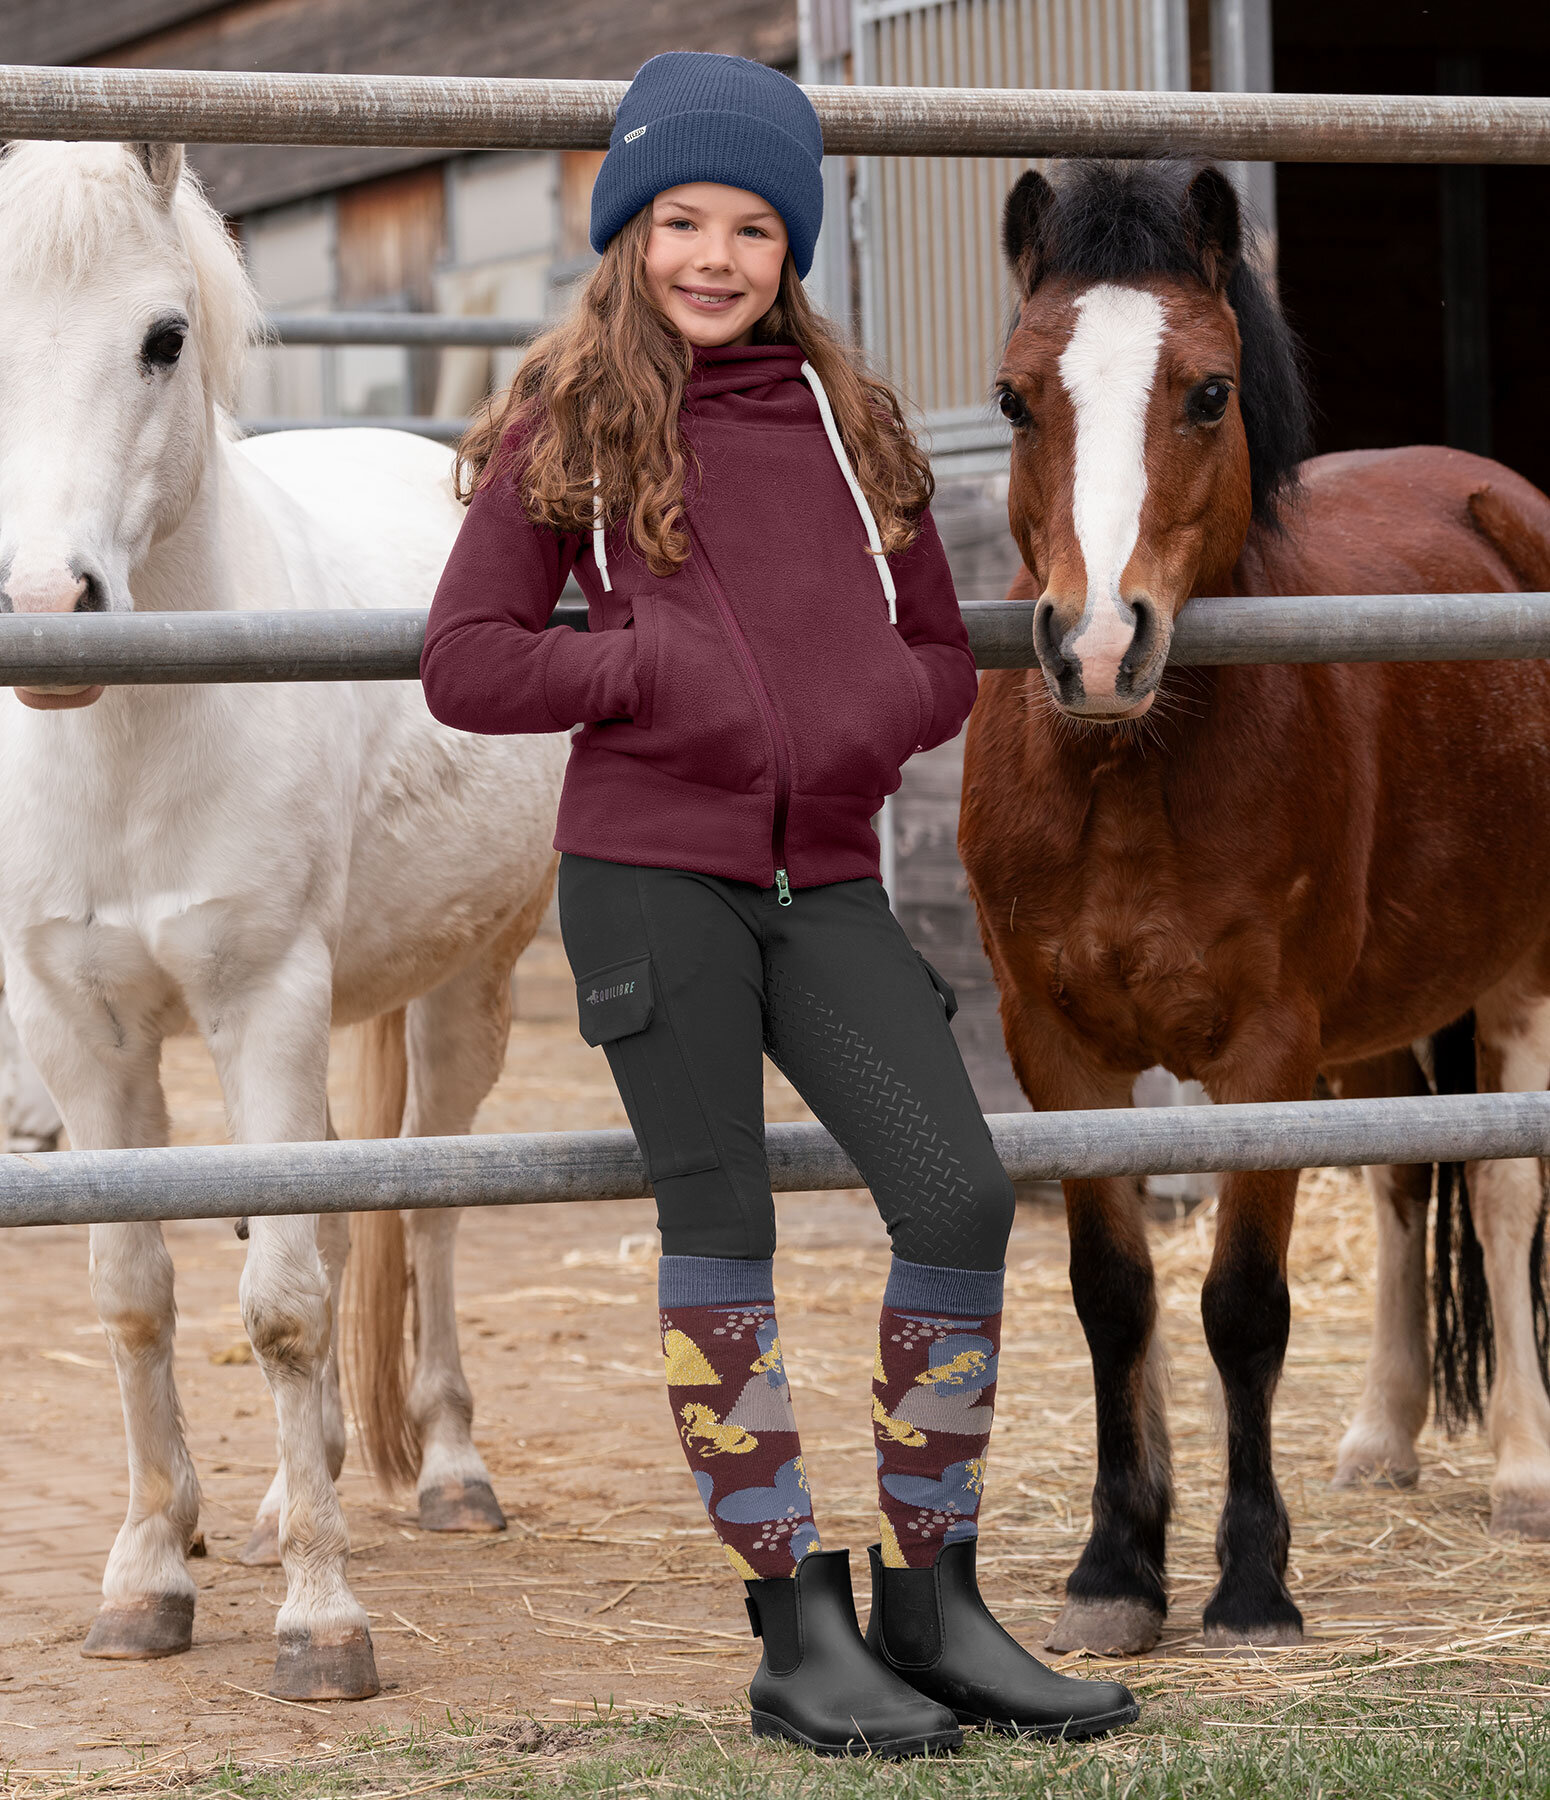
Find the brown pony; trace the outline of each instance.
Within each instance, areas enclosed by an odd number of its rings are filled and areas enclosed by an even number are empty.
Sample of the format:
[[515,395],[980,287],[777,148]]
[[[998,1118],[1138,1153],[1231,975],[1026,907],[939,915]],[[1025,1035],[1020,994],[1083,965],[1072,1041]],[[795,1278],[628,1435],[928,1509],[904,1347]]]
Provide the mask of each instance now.
[[[1550,588],[1550,500],[1500,465],[1437,447],[1336,455],[1304,462],[1307,410],[1294,343],[1250,258],[1231,185],[1213,168],[1073,163],[1051,184],[1030,171],[1008,197],[1003,238],[1022,303],[998,376],[1000,406],[1014,428],[1009,518],[1026,567],[1011,597],[1034,597],[1037,668],[986,674],[967,736],[960,848],[998,985],[1005,1038],[1022,1087],[1037,1109],[1125,1106],[1137,1073],[1159,1062],[1224,1103],[1308,1099],[1322,1070],[1345,1093],[1425,1089],[1409,1047],[1474,1010],[1482,1089],[1542,1089],[1550,1078],[1550,666],[1542,662],[1167,668],[1172,622],[1190,597]],[[1066,1182],[1073,1294],[1094,1362],[1098,1460],[1091,1536],[1069,1583],[1051,1646],[1134,1653],[1155,1643],[1162,1625],[1170,1476],[1153,1277],[1135,1180]],[[1227,1491],[1216,1543],[1221,1575],[1204,1615],[1207,1642],[1296,1642],[1303,1621],[1284,1583],[1290,1524],[1271,1466],[1271,1407],[1290,1327],[1286,1267],[1297,1173],[1228,1175],[1201,1310],[1227,1408]],[[1540,1373],[1529,1271],[1542,1211],[1539,1165],[1530,1160],[1472,1166],[1473,1209],[1496,1340],[1488,1419],[1496,1457],[1492,1526],[1550,1537],[1550,1402]],[[1383,1297],[1363,1405],[1341,1448],[1339,1478],[1413,1480],[1427,1394],[1424,1226],[1431,1170],[1374,1170]]]

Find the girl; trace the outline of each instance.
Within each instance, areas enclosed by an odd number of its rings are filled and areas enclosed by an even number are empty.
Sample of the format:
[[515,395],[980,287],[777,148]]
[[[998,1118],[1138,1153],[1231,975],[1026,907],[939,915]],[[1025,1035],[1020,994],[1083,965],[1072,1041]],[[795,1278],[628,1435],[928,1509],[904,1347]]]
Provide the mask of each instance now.
[[[505,399],[463,441],[458,476],[469,510],[432,607],[421,675],[435,717],[473,732],[575,731],[556,832],[561,920],[585,1040],[604,1048],[655,1189],[663,1247],[658,1290],[670,1405],[697,1488],[746,1594],[764,1656],[751,1685],[753,1730],[831,1753],[911,1754],[957,1745],[962,1724],[1087,1737],[1137,1717],[1124,1687],[1054,1675],[994,1622],[975,1586],[975,1533],[995,1391],[1004,1259],[1014,1202],[950,1031],[951,992],[909,944],[882,891],[872,817],[910,754],[954,737],[974,702],[977,676],[928,504],[932,477],[887,386],[860,371],[803,294],[822,211],[820,124],[804,92],[782,74],[736,57],[672,52],[645,63],[625,96],[593,194],[591,238],[602,259],[571,318],[533,346]],[[893,1240],[872,1388],[880,1504],[870,1629],[859,1636],[845,1550],[820,1550],[772,1303],[774,1212],[763,1138],[762,1050],[781,1068],[864,1173]],[[589,634],[544,627],[570,573],[589,598]]]

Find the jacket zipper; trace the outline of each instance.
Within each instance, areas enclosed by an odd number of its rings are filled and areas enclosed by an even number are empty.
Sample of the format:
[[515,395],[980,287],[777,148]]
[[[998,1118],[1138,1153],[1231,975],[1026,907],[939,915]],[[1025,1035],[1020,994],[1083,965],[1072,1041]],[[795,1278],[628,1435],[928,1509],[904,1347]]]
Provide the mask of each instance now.
[[749,646],[694,528],[688,525],[691,541],[700,554],[702,574],[763,714],[772,745],[775,768],[775,800],[772,828],[772,848],[778,903],[784,907],[793,904],[785,861],[785,832],[790,793],[790,746]]

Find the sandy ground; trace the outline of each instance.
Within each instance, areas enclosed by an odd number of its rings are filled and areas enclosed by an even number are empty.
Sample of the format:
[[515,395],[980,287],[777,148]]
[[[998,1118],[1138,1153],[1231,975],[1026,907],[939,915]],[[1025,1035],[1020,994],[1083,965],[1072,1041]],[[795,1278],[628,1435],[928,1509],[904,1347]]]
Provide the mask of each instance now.
[[[163,1768],[206,1765],[229,1749],[248,1763],[319,1751],[353,1732],[468,1714],[566,1719],[599,1705],[660,1712],[734,1702],[755,1664],[738,1583],[729,1578],[684,1470],[659,1380],[650,1205],[634,1201],[465,1214],[459,1242],[459,1316],[480,1444],[512,1526],[501,1538],[458,1539],[419,1533],[411,1510],[376,1491],[352,1455],[341,1482],[353,1543],[351,1583],[370,1613],[384,1692],[366,1704],[302,1707],[264,1697],[281,1576],[233,1560],[272,1470],[273,1416],[257,1366],[245,1360],[236,1293],[243,1249],[226,1222],[170,1226],[179,1290],[178,1376],[203,1492],[207,1556],[191,1564],[200,1592],[191,1654],[147,1665],[102,1664],[78,1655],[127,1490],[116,1388],[87,1292],[83,1230],[0,1232],[0,1411],[5,1421],[0,1513],[0,1767],[101,1767],[138,1755]],[[1310,1175],[1294,1250],[1294,1337],[1278,1414],[1278,1463],[1294,1521],[1293,1578],[1315,1649],[1359,1642],[1542,1644],[1550,1550],[1486,1536],[1488,1464],[1481,1441],[1423,1441],[1423,1486],[1411,1494],[1330,1492],[1334,1445],[1357,1396],[1371,1304],[1371,1235],[1365,1199],[1351,1175]],[[1089,1366],[1066,1286],[1064,1228],[1058,1213],[1024,1207],[1012,1242],[999,1413],[981,1536],[987,1591],[1012,1628],[1036,1644],[1086,1530],[1093,1418]],[[873,1325],[887,1266],[886,1238],[864,1193],[783,1197],[776,1274],[784,1341],[825,1543],[863,1550],[874,1534],[868,1391]],[[1211,1543],[1222,1475],[1197,1294],[1210,1243],[1210,1208],[1154,1229],[1174,1374],[1180,1521],[1173,1540],[1173,1623],[1159,1654],[1191,1658],[1214,1570]],[[481,1131],[560,1129],[624,1123],[602,1054],[582,1045],[569,1018],[527,1017],[515,1027],[506,1072],[478,1120]],[[169,1045],[165,1071],[181,1143],[223,1136],[218,1092],[202,1046],[184,1038]],[[539,959],[525,1012],[542,1014],[564,984]],[[807,1117],[793,1091],[770,1071],[770,1118]]]

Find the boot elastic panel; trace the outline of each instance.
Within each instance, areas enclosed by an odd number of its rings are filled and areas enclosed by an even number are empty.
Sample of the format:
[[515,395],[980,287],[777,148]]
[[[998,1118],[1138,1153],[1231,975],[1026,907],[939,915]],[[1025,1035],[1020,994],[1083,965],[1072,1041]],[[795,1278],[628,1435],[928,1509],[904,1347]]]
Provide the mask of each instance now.
[[1129,1690],[1117,1682],[1071,1678],[1050,1669],[1023,1648],[991,1615],[977,1587],[975,1539],[945,1546],[931,1567],[894,1569],[883,1566],[878,1545],[869,1550],[874,1598],[866,1642],[876,1655],[921,1693],[950,1707],[958,1721],[1006,1732],[1076,1740],[1100,1736],[1137,1718],[1140,1710]]
[[957,1748],[963,1735],[950,1708],[925,1696],[875,1658],[865,1646],[856,1620],[846,1551],[814,1551],[802,1559],[792,1577],[746,1581],[747,1604],[754,1633],[763,1639],[764,1655],[749,1688],[753,1735],[784,1739],[825,1755],[915,1756]]

